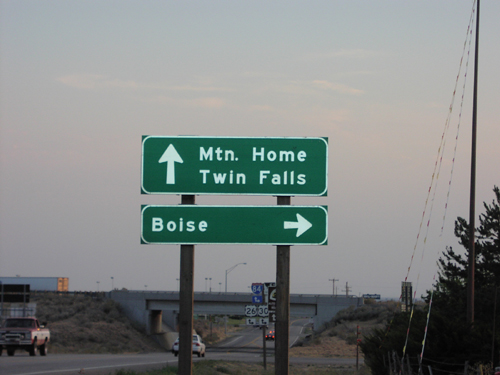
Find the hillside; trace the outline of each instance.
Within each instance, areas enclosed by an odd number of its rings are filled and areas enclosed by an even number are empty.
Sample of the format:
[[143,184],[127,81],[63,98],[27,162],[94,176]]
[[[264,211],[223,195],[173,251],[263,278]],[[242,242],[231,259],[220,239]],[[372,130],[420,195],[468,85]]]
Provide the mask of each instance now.
[[[37,316],[41,322],[47,322],[51,332],[51,344],[48,350],[52,353],[134,353],[164,351],[153,339],[144,333],[144,328],[125,317],[120,306],[114,301],[89,295],[61,295],[53,293],[49,294],[33,294],[32,300],[37,303]],[[361,339],[375,328],[381,328],[392,316],[397,307],[395,302],[366,304],[357,309],[351,308],[342,311],[318,332],[312,333],[289,351],[292,357],[356,357],[357,326],[360,325]],[[207,320],[197,320],[194,324],[197,331],[209,345],[225,338],[223,329],[214,323],[211,330]],[[238,329],[232,326],[230,330]]]
[[[374,329],[383,328],[392,317],[397,310],[398,304],[393,301],[376,303],[369,300],[368,303],[356,309],[352,306],[339,312],[336,317],[318,331],[313,333],[300,342],[290,350],[290,356],[295,357],[355,357],[357,348],[357,339],[363,340],[363,337],[371,334]],[[360,349],[359,354],[361,359],[362,354]]]
[[37,316],[40,321],[47,322],[51,333],[51,344],[48,349],[53,353],[133,353],[163,351],[161,347],[149,337],[143,333],[143,329],[126,318],[122,312],[121,307],[114,301],[102,298],[94,298],[89,295],[69,295],[47,294],[35,294],[32,300],[37,303]]

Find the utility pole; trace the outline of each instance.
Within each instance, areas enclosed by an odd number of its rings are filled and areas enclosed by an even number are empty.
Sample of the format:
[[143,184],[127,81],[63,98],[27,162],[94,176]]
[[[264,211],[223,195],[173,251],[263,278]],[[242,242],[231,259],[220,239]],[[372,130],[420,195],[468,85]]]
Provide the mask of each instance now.
[[477,129],[477,96],[478,74],[479,37],[479,26],[480,0],[477,0],[476,28],[474,76],[473,99],[472,128],[471,164],[470,189],[469,220],[469,243],[468,266],[467,291],[467,321],[470,325],[474,323],[475,309],[475,265],[476,261],[475,244],[475,201],[476,179],[476,151]]
[[345,293],[346,291],[346,297],[350,296],[349,295],[349,292],[352,288],[348,286],[348,282],[346,282]]
[[335,281],[339,281],[339,279],[330,279],[328,280],[333,282],[333,294],[335,297],[336,292],[335,294]]

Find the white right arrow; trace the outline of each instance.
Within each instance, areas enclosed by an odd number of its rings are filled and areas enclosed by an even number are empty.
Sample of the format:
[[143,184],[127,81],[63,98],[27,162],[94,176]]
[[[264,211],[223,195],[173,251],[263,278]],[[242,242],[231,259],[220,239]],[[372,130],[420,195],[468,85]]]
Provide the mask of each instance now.
[[312,224],[304,218],[299,214],[297,212],[296,216],[297,218],[297,222],[293,222],[287,221],[284,222],[284,229],[297,229],[296,237],[300,236],[310,228],[312,227]]
[[165,151],[161,157],[158,162],[161,163],[167,162],[166,184],[175,184],[175,162],[183,163],[183,160],[178,153],[173,144],[170,144]]

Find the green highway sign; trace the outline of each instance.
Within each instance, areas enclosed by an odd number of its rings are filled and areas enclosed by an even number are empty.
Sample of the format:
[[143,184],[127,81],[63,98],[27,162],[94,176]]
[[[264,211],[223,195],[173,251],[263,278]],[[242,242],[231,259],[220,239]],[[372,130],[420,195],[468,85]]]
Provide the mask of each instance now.
[[326,206],[210,206],[184,205],[166,206],[144,205],[141,211],[141,243],[146,244],[251,244],[274,245],[326,245],[328,237],[328,218]]
[[180,194],[193,195],[210,194],[296,196],[326,196],[328,176],[328,138],[262,137],[239,137],[143,136],[142,149],[141,193],[146,194]]

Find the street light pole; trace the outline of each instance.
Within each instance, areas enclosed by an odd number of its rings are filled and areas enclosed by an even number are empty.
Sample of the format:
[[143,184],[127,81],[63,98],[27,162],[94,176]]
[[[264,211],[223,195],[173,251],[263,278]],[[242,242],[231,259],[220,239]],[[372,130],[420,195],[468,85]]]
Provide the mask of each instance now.
[[227,275],[235,268],[239,265],[241,264],[245,265],[248,263],[239,263],[237,264],[236,264],[225,271],[225,291],[227,294]]
[[333,282],[333,294],[335,297],[335,281],[339,281],[339,279],[330,279],[328,280]]

